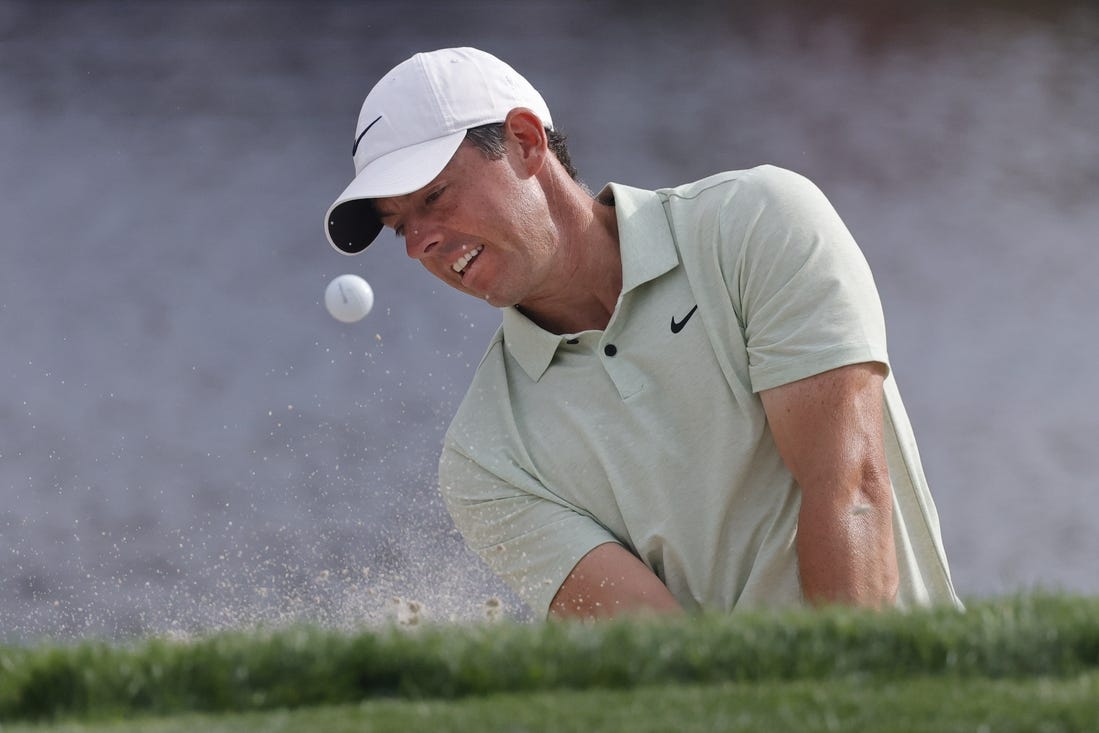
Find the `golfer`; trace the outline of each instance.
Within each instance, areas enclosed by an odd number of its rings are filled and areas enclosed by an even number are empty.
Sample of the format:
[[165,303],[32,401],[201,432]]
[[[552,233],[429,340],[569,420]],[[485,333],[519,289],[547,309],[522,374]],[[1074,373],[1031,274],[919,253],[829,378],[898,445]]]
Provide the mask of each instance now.
[[749,609],[840,603],[877,608],[960,604],[952,584],[937,517],[910,425],[889,367],[882,310],[870,270],[858,247],[825,196],[804,177],[772,166],[725,172],[685,185],[652,191],[611,183],[594,196],[580,183],[543,97],[505,62],[474,48],[455,48],[414,55],[388,72],[366,97],[351,146],[357,175],[325,215],[328,240],[342,253],[361,253],[386,225],[405,241],[406,253],[447,284],[502,309],[502,321],[445,436],[439,471],[440,489],[452,518],[468,544],[541,616],[607,617],[625,613]]

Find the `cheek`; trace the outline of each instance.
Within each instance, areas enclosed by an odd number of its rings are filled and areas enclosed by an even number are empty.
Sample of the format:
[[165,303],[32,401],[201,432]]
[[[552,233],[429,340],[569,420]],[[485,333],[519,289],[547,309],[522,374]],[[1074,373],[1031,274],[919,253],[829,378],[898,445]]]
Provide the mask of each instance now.
[[451,284],[453,273],[448,266],[439,261],[428,259],[430,260],[421,260],[420,263],[423,267],[427,271],[437,278]]
[[503,201],[500,213],[507,225],[505,230],[519,243],[529,245],[542,239],[551,226],[545,199],[540,188],[533,190],[531,186],[516,186],[508,192],[507,198]]

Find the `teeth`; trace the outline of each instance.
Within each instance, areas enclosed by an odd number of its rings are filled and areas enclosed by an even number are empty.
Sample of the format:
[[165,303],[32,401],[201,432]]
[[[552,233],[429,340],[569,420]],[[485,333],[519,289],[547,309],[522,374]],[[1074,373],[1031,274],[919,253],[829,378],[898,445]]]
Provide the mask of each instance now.
[[458,259],[452,266],[453,271],[460,274],[468,265],[483,249],[485,245],[478,245],[476,248],[468,252]]

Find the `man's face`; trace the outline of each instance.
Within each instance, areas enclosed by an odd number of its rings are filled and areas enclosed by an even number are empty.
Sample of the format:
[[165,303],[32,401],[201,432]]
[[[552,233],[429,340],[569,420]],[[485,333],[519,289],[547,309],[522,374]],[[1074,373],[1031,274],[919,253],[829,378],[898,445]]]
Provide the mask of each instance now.
[[501,160],[491,160],[469,142],[463,142],[446,167],[431,183],[411,194],[375,201],[381,221],[405,240],[407,253],[440,279],[454,287],[500,308],[518,304],[554,286],[547,273],[555,250],[552,224],[545,198],[535,176],[527,174],[512,143]]

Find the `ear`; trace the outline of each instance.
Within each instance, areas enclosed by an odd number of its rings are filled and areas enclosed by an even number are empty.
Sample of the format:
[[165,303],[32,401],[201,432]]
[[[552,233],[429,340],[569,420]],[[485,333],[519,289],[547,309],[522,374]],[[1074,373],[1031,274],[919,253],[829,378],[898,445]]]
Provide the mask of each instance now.
[[518,157],[516,162],[520,164],[529,175],[534,175],[545,165],[548,151],[548,143],[543,122],[534,112],[526,108],[515,108],[510,111],[504,121],[505,134],[510,148],[514,149]]

